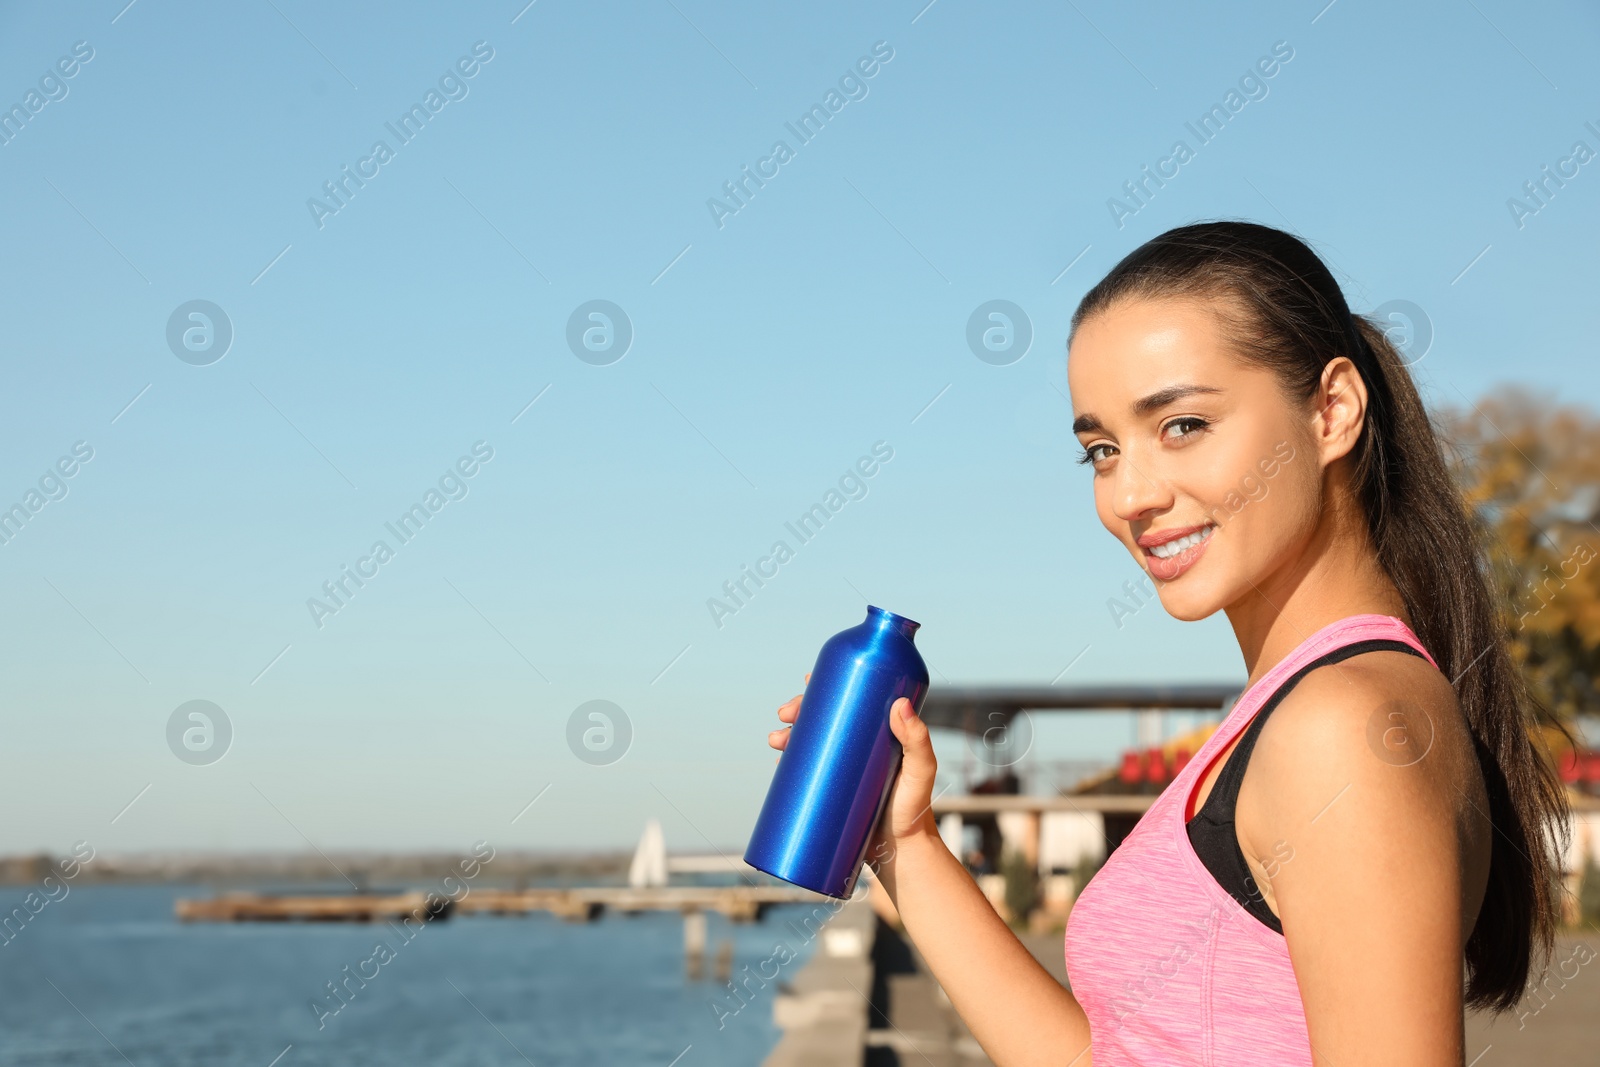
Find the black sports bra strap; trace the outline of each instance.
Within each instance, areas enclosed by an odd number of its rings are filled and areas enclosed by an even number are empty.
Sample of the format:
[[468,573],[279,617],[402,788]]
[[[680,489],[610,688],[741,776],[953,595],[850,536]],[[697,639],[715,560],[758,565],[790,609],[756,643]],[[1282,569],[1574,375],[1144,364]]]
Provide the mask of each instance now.
[[1201,810],[1219,814],[1225,811],[1231,819],[1249,757],[1268,716],[1309,672],[1319,667],[1340,662],[1359,654],[1372,651],[1402,651],[1422,658],[1422,653],[1405,642],[1389,639],[1369,639],[1336,648],[1310,661],[1282,683],[1265,701],[1239,739],[1237,746],[1224,765]]
[[1268,907],[1238,843],[1234,821],[1237,798],[1251,752],[1268,715],[1311,670],[1372,651],[1400,651],[1424,658],[1424,654],[1408,643],[1392,639],[1368,639],[1335,648],[1311,660],[1278,686],[1266,699],[1242,734],[1203,804],[1187,824],[1187,832],[1195,852],[1220,885],[1262,923],[1281,934],[1282,924]]

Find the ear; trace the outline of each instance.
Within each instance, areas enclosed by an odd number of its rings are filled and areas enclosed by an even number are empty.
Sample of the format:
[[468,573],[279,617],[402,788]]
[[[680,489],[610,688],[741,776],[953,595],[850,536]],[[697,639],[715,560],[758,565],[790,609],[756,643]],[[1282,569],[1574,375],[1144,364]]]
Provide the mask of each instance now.
[[1318,393],[1315,398],[1316,409],[1312,430],[1319,452],[1320,461],[1325,466],[1347,455],[1355,446],[1363,427],[1368,396],[1365,382],[1349,357],[1339,356],[1329,361],[1323,369]]

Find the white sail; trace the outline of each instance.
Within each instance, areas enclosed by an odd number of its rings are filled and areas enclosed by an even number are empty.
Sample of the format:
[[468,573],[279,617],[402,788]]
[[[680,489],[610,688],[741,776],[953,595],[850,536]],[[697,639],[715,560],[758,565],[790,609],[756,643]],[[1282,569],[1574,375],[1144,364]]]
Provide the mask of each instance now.
[[651,817],[647,823],[632,860],[629,871],[629,886],[635,888],[665,886],[667,882],[667,868],[664,838],[659,821]]

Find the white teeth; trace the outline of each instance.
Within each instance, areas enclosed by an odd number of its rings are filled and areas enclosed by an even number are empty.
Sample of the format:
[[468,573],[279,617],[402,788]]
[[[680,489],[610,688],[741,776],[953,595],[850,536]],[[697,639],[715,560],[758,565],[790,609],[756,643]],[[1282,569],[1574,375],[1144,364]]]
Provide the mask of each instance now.
[[1214,530],[1214,526],[1208,525],[1200,531],[1151,548],[1151,553],[1158,558],[1166,559],[1175,556],[1185,550],[1206,540]]

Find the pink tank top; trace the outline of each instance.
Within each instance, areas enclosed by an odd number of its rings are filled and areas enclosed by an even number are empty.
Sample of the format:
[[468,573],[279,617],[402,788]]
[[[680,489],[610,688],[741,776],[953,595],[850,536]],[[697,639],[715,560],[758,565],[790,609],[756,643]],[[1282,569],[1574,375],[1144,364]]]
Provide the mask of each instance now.
[[1372,639],[1394,639],[1417,649],[1431,663],[1435,663],[1405,623],[1387,615],[1365,614],[1344,618],[1312,634],[1241,695],[1217,728],[1085,887],[1069,914],[1065,937],[1066,964],[1072,993],[1088,1015],[1094,1067],[1140,1065],[1313,1066],[1302,1002],[1284,936],[1264,924],[1222,887],[1196,854],[1187,834],[1185,812],[1190,796],[1215,758],[1248,724],[1270,695],[1306,664],[1334,649]]

